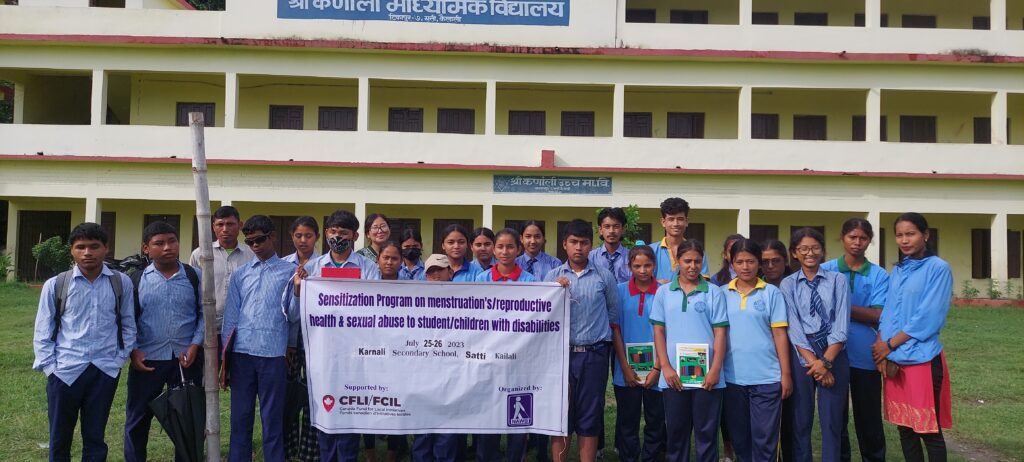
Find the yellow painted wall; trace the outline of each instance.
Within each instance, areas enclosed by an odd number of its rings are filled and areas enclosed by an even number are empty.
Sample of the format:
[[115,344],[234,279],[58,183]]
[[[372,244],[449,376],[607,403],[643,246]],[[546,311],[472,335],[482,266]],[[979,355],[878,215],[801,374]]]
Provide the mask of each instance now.
[[[463,206],[411,205],[366,204],[366,214],[381,213],[390,218],[419,218],[421,235],[423,241],[425,254],[431,253],[434,236],[434,219],[473,219],[473,228],[479,227],[482,220],[482,207],[469,205]],[[365,217],[359,217],[361,230],[365,229]],[[401,236],[391,236],[396,240]],[[496,219],[495,223],[503,223]],[[472,232],[472,228],[467,231]]]
[[1008,94],[1008,118],[1010,119],[1009,144],[1024,144],[1024,94]]
[[107,73],[108,86],[107,97],[107,107],[116,119],[112,118],[110,113],[107,115],[106,124],[114,124],[117,122],[123,125],[127,125],[131,123],[132,95],[132,75],[125,73]]
[[[180,260],[187,262],[192,252],[192,246],[193,220],[195,216],[195,203],[183,201],[152,201],[114,200],[108,199],[101,202],[100,207],[103,212],[114,212],[116,216],[116,235],[114,257],[120,259],[141,252],[142,238],[144,227],[144,215],[150,214],[169,215],[180,215],[179,239],[181,244],[180,249]],[[219,204],[211,204],[211,211],[216,209]]]
[[707,10],[709,14],[709,24],[739,24],[738,1],[700,0],[677,0],[673,1],[655,0],[628,0],[626,7],[632,9],[657,9],[657,23],[670,23],[670,10]]
[[[931,228],[939,229],[939,242],[938,255],[952,266],[954,291],[959,296],[964,280],[970,280],[975,287],[984,290],[988,285],[982,280],[972,280],[971,265],[972,260],[971,237],[971,228],[990,229],[992,222],[991,215],[945,214],[924,214]],[[895,242],[892,225],[899,214],[891,213],[885,213],[880,216],[884,225],[886,244],[886,269],[891,270],[892,266],[898,261],[899,249]]]
[[[757,210],[752,210],[750,216],[750,225],[778,225],[779,239],[790,248],[791,228],[795,226],[825,226],[826,252],[826,259],[837,258],[843,254],[843,248],[840,237],[842,225],[848,218],[866,218],[866,213],[850,212],[788,212]],[[878,245],[877,238],[878,230],[876,229],[876,241],[871,245]]]
[[132,99],[131,125],[142,125],[174,126],[176,121],[176,106],[178,102],[215,103],[215,122],[218,127],[224,127],[224,105],[225,97],[224,76],[212,74],[167,74],[141,73],[132,75],[131,91]]
[[388,131],[389,108],[423,108],[423,132],[430,133],[437,133],[437,113],[439,108],[452,109],[474,109],[474,128],[477,135],[485,132],[485,115],[486,94],[485,83],[452,84],[435,82],[396,81],[371,81],[369,121],[370,130]]
[[794,25],[794,13],[798,12],[805,13],[828,13],[828,26],[853,26],[855,13],[864,13],[864,3],[860,0],[831,0],[824,2],[817,0],[791,0],[787,1],[769,0],[753,0],[753,12],[778,12],[780,25]]
[[611,114],[613,101],[612,86],[601,86],[575,85],[571,86],[549,85],[499,84],[497,89],[496,114],[496,134],[508,134],[508,118],[510,110],[545,111],[546,135],[557,136],[561,133],[561,111],[595,111],[595,137],[610,137],[612,130]]
[[888,14],[889,20],[889,27],[900,27],[902,14],[936,15],[937,28],[964,29],[972,29],[973,16],[990,16],[989,1],[939,0],[932,0],[924,3],[919,0],[881,0],[882,14]]
[[827,119],[827,139],[848,141],[852,140],[852,116],[865,114],[865,104],[866,92],[858,90],[803,90],[781,89],[754,89],[752,97],[752,113],[779,114],[779,139],[793,139],[793,115],[825,115]]
[[714,139],[736,139],[738,134],[738,90],[728,89],[677,88],[655,87],[641,87],[631,86],[625,88],[625,112],[652,112],[653,126],[652,135],[656,138],[665,138],[667,134],[667,112],[705,112],[705,138]]
[[24,110],[24,124],[90,125],[91,113],[91,78],[87,76],[57,75],[36,75],[30,77],[26,83]]
[[348,107],[356,107],[358,100],[357,79],[338,79],[245,75],[239,77],[238,128],[261,128],[265,129],[269,127],[269,105],[304,105],[304,130],[318,130],[319,106]]
[[937,143],[974,143],[973,122],[974,117],[989,117],[991,113],[991,102],[992,98],[991,94],[972,93],[889,91],[883,90],[881,100],[881,114],[887,116],[888,142],[900,141],[900,115],[937,116]]

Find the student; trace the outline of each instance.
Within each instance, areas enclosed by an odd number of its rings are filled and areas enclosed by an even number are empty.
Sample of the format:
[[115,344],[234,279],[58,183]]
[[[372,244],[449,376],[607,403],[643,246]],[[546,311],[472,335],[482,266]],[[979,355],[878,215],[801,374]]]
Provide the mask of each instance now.
[[[354,214],[345,210],[337,210],[328,217],[324,224],[324,232],[330,250],[319,257],[309,260],[305,266],[295,271],[294,277],[289,277],[293,282],[293,290],[287,292],[284,298],[284,304],[290,312],[298,313],[301,280],[309,276],[320,277],[322,268],[349,268],[358,269],[360,279],[376,280],[381,278],[380,270],[375,262],[354,251],[352,247],[354,242],[358,238],[359,220]],[[354,461],[358,458],[360,434],[330,434],[318,431],[317,437],[321,461]]]
[[380,280],[399,280],[399,271],[403,264],[400,248],[397,244],[391,241],[387,241],[380,247],[377,263],[380,273]]
[[[688,225],[688,215],[690,210],[688,202],[680,198],[672,197],[664,200],[660,205],[661,222],[666,236],[658,242],[650,244],[656,255],[656,278],[660,284],[667,284],[677,277],[678,273],[676,254],[678,246],[686,240],[685,231]],[[705,257],[701,270],[701,274],[708,274],[708,265]]]
[[[499,231],[495,235],[494,253],[495,263],[490,269],[481,271],[476,277],[476,282],[536,282],[533,276],[516,264],[516,258],[522,250],[521,238],[518,232],[508,227]],[[490,462],[499,460],[500,444],[500,434],[488,435],[474,434],[473,439],[476,449],[475,453],[477,462]],[[510,461],[523,461],[526,455],[528,434],[508,434],[507,441],[506,459]]]
[[[680,242],[676,250],[678,273],[669,284],[662,285],[656,293],[650,319],[654,329],[654,339],[661,377],[659,384],[663,394],[666,426],[666,460],[670,462],[689,460],[691,432],[693,436],[697,459],[701,462],[715,462],[719,459],[717,438],[724,384],[720,377],[726,351],[728,321],[724,296],[720,288],[710,284],[702,277],[701,268],[705,259],[703,247],[697,240]],[[702,386],[698,388],[684,388],[677,370],[677,347],[678,343],[702,343],[708,346],[707,367]]]
[[621,244],[627,219],[625,212],[621,207],[607,207],[600,211],[597,218],[599,234],[604,244],[590,252],[589,259],[599,266],[603,266],[611,272],[620,283],[629,281],[634,276],[627,261],[629,250]]
[[[310,418],[308,411],[303,411],[297,421],[285,423],[286,438],[285,443],[286,456],[306,461],[315,460],[319,452],[315,431],[311,425]],[[308,216],[300,216],[290,225],[289,232],[296,251],[282,259],[294,263],[299,267],[304,266],[309,260],[319,257],[315,247],[320,238],[319,226],[315,218]],[[289,347],[296,347],[296,353],[293,357],[289,357],[287,374],[288,380],[304,380],[305,358],[305,352],[300,337],[300,328],[299,323],[293,323],[289,337]]]
[[739,461],[769,462],[775,459],[782,402],[792,391],[786,305],[781,292],[758,277],[763,251],[755,241],[740,238],[731,245],[728,259],[737,277],[728,283],[724,292],[729,321],[728,344],[723,371],[726,384],[723,412],[736,456]]
[[356,253],[372,261],[376,261],[378,255],[382,244],[391,239],[391,232],[386,215],[374,213],[366,217],[365,226],[365,233],[368,244]]
[[[619,310],[619,298],[616,279],[611,273],[590,261],[588,256],[592,248],[593,231],[589,223],[576,218],[565,225],[562,245],[568,256],[567,262],[549,271],[544,280],[550,282],[558,282],[570,292],[572,315],[570,325],[569,403],[568,434],[576,433],[579,438],[580,461],[593,462],[596,455],[599,434],[603,423],[603,414],[609,367],[609,349],[607,344],[612,338],[611,325],[617,322]],[[568,457],[569,437],[554,437],[551,441],[551,453],[553,462],[564,462]],[[525,228],[530,232],[534,232],[535,224]]]
[[789,262],[789,254],[784,243],[774,239],[770,239],[762,243],[762,272],[765,282],[774,286],[779,287],[783,278],[789,275],[793,272]]
[[473,259],[471,263],[471,269],[474,274],[478,274],[484,270],[490,269],[495,262],[493,247],[494,247],[495,235],[489,228],[483,227],[475,229],[472,233],[471,247],[473,255]]
[[442,231],[442,248],[449,262],[449,268],[452,272],[452,281],[474,281],[476,276],[471,264],[471,259],[467,257],[468,244],[470,240],[468,231],[459,224],[451,224]]
[[399,279],[404,280],[425,280],[425,274],[422,260],[421,260],[423,244],[421,233],[417,230],[408,228],[402,231],[400,244],[403,263],[399,270]]
[[825,253],[825,241],[821,233],[811,228],[800,228],[793,233],[790,245],[792,256],[801,264],[801,269],[783,280],[780,288],[786,301],[789,324],[789,338],[794,347],[791,362],[795,366],[792,372],[794,387],[790,407],[792,427],[792,457],[797,462],[810,461],[812,457],[811,437],[816,400],[821,431],[821,459],[825,462],[840,461],[843,415],[848,399],[849,363],[845,349],[850,312],[849,289],[846,277],[839,273],[825,270],[820,267]]
[[273,221],[265,215],[254,215],[247,220],[242,228],[246,245],[250,247],[256,256],[233,273],[230,280],[221,334],[231,358],[228,365],[230,377],[231,400],[229,461],[246,461],[252,459],[252,437],[256,399],[259,398],[262,428],[262,443],[265,460],[281,461],[285,459],[283,440],[284,407],[286,383],[286,358],[290,324],[297,321],[297,315],[282,312],[281,299],[297,266],[277,257],[273,239],[275,231]]
[[735,279],[736,275],[730,260],[730,249],[735,242],[745,238],[740,234],[730,234],[725,240],[723,244],[722,261],[722,266],[718,272],[711,276],[710,281],[711,283],[720,287],[725,286]]
[[885,419],[898,426],[904,459],[910,462],[923,462],[925,458],[921,446],[922,441],[930,461],[946,461],[946,449],[941,428],[952,428],[950,378],[940,337],[951,301],[952,275],[948,263],[932,253],[926,245],[930,237],[928,223],[922,215],[912,212],[901,215],[894,223],[895,237],[902,259],[892,270],[886,302],[880,318],[880,334],[873,346],[873,357],[885,375]]
[[[881,410],[882,396],[882,377],[875,365],[870,349],[876,338],[876,330],[888,290],[889,281],[887,271],[865,259],[865,252],[874,237],[872,225],[866,220],[859,218],[851,218],[844,223],[840,232],[845,255],[822,264],[822,269],[840,273],[847,277],[850,290],[851,316],[846,347],[850,365],[849,385],[856,433],[862,461],[884,462],[886,449]],[[844,422],[842,426],[842,453],[844,461],[850,458],[850,442],[847,430],[851,403],[844,410]]]
[[[413,437],[411,462],[454,462],[456,458],[458,434],[418,434]],[[425,262],[425,281],[438,282],[447,282],[452,280],[454,274],[447,256],[440,254],[431,254]]]
[[[633,276],[626,282],[618,283],[618,292],[620,300],[619,329],[613,331],[613,342],[615,350],[613,373],[613,386],[617,405],[615,442],[620,460],[627,462],[652,462],[659,459],[665,446],[664,409],[661,390],[657,386],[660,379],[660,372],[652,369],[643,380],[628,364],[626,343],[653,343],[653,329],[649,319],[658,285],[654,277],[656,258],[651,248],[641,243],[628,252],[627,263]],[[641,452],[639,433],[641,412],[645,422],[643,447]]]
[[178,258],[180,249],[177,229],[167,223],[158,221],[147,226],[143,233],[143,251],[152,262],[148,267],[133,274],[137,333],[136,346],[131,353],[131,367],[128,372],[128,387],[124,436],[124,458],[128,461],[145,461],[153,413],[148,404],[163,391],[164,386],[175,386],[182,382],[182,376],[196,385],[202,385],[203,361],[201,347],[205,333],[199,285],[201,278],[200,272],[181,263]]
[[[255,256],[252,250],[246,245],[238,241],[239,229],[241,225],[240,215],[237,209],[231,206],[221,206],[214,212],[212,225],[215,238],[213,244],[215,295],[216,293],[216,321],[219,333],[222,325],[223,315],[231,274],[238,268],[250,262]],[[195,268],[201,268],[200,257],[200,249],[196,248],[192,253],[188,264]]]
[[524,222],[520,231],[521,236],[523,243],[524,252],[517,258],[516,263],[530,273],[538,280],[543,280],[547,273],[562,264],[557,258],[546,254],[544,250],[546,243],[544,226],[542,222],[531,220]]
[[132,285],[128,276],[111,270],[102,263],[108,252],[108,234],[99,224],[82,222],[73,229],[68,239],[74,267],[46,281],[40,295],[34,329],[34,369],[47,375],[46,391],[48,410],[50,460],[69,460],[76,425],[81,419],[82,460],[107,460],[108,448],[104,440],[106,427],[120,372],[135,345],[136,331]]

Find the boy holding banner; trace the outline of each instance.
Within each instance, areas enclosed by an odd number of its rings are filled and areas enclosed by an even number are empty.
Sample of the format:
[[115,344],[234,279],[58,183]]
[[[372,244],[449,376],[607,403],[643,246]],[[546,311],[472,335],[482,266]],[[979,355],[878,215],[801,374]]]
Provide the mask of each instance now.
[[[568,431],[570,435],[575,432],[579,436],[580,462],[593,462],[596,457],[598,439],[603,423],[604,398],[609,372],[609,349],[607,345],[612,339],[612,328],[619,318],[619,296],[616,278],[606,269],[595,265],[588,258],[592,249],[593,233],[591,225],[581,219],[576,219],[565,225],[562,245],[568,255],[567,262],[547,272],[544,281],[557,282],[570,291],[570,308],[573,315],[570,322],[569,408]],[[568,459],[566,452],[570,437],[554,437],[551,444],[553,462],[562,462]]]

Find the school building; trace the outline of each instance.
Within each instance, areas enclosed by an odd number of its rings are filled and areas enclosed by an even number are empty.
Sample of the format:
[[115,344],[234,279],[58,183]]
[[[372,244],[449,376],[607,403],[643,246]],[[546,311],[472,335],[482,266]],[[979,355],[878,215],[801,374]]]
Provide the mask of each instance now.
[[74,222],[103,223],[114,237],[114,257],[138,253],[144,225],[159,218],[179,225],[185,242],[196,246],[189,111],[203,112],[212,205],[233,204],[245,215],[273,215],[282,229],[297,215],[325,216],[338,207],[390,216],[394,228],[417,227],[436,252],[436,231],[452,222],[499,228],[532,218],[546,221],[549,254],[558,252],[556,226],[577,216],[593,220],[598,207],[639,205],[646,241],[661,239],[658,204],[668,196],[683,196],[693,206],[689,236],[706,241],[714,268],[725,235],[737,232],[756,238],[787,238],[794,227],[818,226],[827,234],[829,258],[840,255],[839,226],[850,216],[867,217],[879,231],[868,257],[889,267],[898,259],[891,224],[900,212],[926,213],[937,253],[953,265],[957,293],[965,280],[984,290],[989,279],[1021,286],[1024,194],[1024,0],[310,0],[227,0],[224,11],[198,11],[183,0],[4,0],[0,4],[0,80],[12,123],[0,125],[0,227],[21,279],[40,277],[30,247],[50,235],[66,235]]

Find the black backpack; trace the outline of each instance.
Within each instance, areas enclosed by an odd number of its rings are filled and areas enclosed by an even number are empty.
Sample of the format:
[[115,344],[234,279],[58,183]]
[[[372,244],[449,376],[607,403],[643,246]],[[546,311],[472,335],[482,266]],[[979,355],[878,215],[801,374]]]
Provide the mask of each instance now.
[[[69,270],[61,273],[56,277],[54,288],[54,305],[55,309],[54,326],[50,341],[56,342],[61,325],[61,319],[66,307],[67,299],[73,272],[73,270]],[[115,297],[115,320],[118,336],[118,345],[120,349],[124,349],[123,329],[121,316],[123,300],[123,289],[121,273],[117,271],[113,271],[113,275],[110,279],[110,283]]]
[[[184,271],[189,281],[193,288],[196,307],[195,308],[196,319],[199,319],[202,312],[202,302],[200,295],[199,287],[200,283],[198,274],[192,266],[187,264],[183,264]],[[138,289],[145,270],[139,270],[132,273],[130,277],[133,283],[136,321],[141,315],[142,310],[139,298]]]

